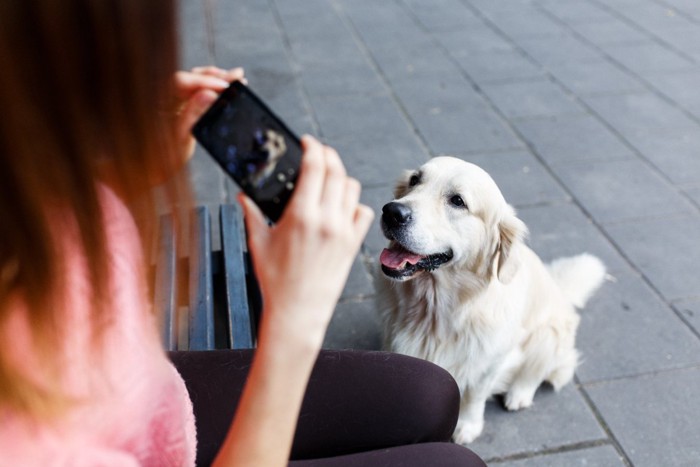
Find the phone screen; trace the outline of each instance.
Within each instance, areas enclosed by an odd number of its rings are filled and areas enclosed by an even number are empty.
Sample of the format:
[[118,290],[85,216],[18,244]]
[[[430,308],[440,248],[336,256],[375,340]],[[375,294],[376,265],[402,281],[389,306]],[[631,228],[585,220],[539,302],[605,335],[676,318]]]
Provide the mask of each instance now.
[[194,136],[224,170],[273,222],[278,220],[295,187],[302,155],[300,141],[273,112],[254,94],[245,85],[235,81],[219,97],[193,128]]

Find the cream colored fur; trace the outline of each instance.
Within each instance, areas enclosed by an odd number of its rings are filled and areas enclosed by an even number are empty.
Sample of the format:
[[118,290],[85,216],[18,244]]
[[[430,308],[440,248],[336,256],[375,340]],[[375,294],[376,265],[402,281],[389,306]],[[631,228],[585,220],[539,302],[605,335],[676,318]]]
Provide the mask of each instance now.
[[[459,422],[454,437],[457,443],[469,443],[482,433],[485,403],[492,394],[504,394],[507,410],[519,410],[530,406],[537,388],[546,380],[557,390],[572,380],[580,356],[574,345],[579,318],[573,306],[581,307],[604,279],[605,269],[600,260],[588,254],[557,260],[547,267],[523,241],[528,231],[488,174],[476,166],[455,158],[436,157],[419,169],[420,182],[411,188],[409,181],[413,172],[407,173],[397,186],[394,200],[410,207],[413,215],[408,234],[401,244],[412,252],[425,255],[451,250],[454,259],[431,272],[422,271],[406,281],[391,280],[378,271],[377,282],[380,309],[385,327],[385,345],[389,350],[429,360],[445,368],[454,376],[462,394]],[[463,209],[454,208],[448,200],[458,193],[468,205]]]

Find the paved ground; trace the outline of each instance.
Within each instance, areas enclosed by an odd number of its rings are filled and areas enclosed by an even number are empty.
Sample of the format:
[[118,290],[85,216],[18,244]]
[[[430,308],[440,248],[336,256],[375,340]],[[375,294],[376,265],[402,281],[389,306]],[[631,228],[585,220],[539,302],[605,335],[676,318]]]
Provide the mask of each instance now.
[[[471,447],[491,464],[513,466],[681,466],[700,465],[700,267],[700,2],[695,0],[209,0],[214,16],[216,62],[223,67],[245,65],[250,83],[298,133],[310,132],[340,149],[350,172],[364,182],[364,200],[378,210],[391,198],[391,184],[403,168],[414,168],[434,155],[451,154],[479,164],[491,173],[531,229],[530,245],[546,260],[587,250],[603,258],[613,277],[583,312],[578,342],[585,359],[573,384],[555,396],[548,388],[538,391],[533,409],[512,415],[493,402],[487,409],[485,433]],[[358,259],[328,335],[328,347],[378,349],[380,340],[369,277]],[[202,2],[183,0],[184,64],[190,66],[209,61]],[[233,189],[201,153],[192,164],[199,201],[214,204],[232,199]],[[375,226],[364,244],[364,255],[375,258],[385,243]]]

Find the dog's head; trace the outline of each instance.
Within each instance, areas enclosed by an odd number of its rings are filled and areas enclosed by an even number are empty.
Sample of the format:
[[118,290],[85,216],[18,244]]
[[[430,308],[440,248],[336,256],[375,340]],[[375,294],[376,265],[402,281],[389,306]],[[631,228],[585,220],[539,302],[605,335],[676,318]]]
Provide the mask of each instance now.
[[516,217],[514,209],[507,204],[494,181],[485,171],[473,164],[451,157],[435,157],[416,171],[406,172],[399,181],[395,190],[395,199],[383,207],[381,221],[382,232],[390,241],[390,245],[382,253],[380,259],[384,275],[399,281],[411,279],[423,273],[452,268],[465,269],[486,280],[495,277],[506,284],[516,272],[519,262],[513,248],[528,233],[524,223]]

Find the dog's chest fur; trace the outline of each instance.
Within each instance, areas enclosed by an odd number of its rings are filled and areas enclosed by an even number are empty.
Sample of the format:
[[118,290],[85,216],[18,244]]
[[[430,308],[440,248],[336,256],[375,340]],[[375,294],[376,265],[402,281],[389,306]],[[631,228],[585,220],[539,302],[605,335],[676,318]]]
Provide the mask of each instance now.
[[[516,366],[520,358],[519,344],[524,334],[521,324],[526,304],[509,301],[507,297],[512,296],[504,290],[492,290],[505,287],[496,281],[486,284],[468,284],[469,278],[459,278],[441,274],[426,274],[411,281],[397,283],[385,279],[379,297],[386,333],[385,346],[392,351],[424,359],[437,364],[450,372],[462,390],[480,386],[485,379],[492,378],[494,373],[508,373],[504,365]],[[461,281],[462,287],[454,287],[454,281]],[[445,281],[452,282],[448,287]]]

